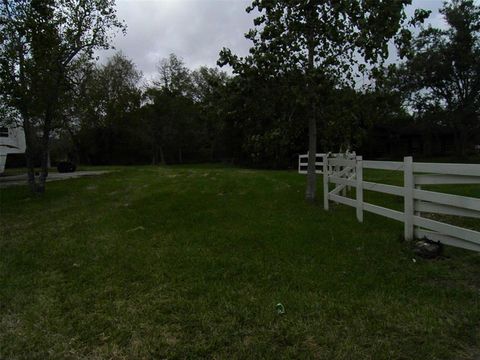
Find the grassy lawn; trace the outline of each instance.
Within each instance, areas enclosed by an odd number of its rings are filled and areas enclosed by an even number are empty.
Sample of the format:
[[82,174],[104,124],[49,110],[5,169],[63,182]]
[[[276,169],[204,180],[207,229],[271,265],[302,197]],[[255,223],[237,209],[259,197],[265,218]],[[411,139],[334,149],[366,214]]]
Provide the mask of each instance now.
[[[303,201],[305,178],[293,172],[248,170],[210,166],[192,167],[127,167],[107,175],[49,183],[45,196],[33,198],[24,187],[1,188],[0,289],[0,359],[143,359],[153,358],[282,359],[478,359],[480,355],[480,254],[447,247],[441,260],[416,260],[409,246],[401,241],[403,224],[367,213],[364,224],[357,223],[354,208],[333,205],[330,213]],[[367,200],[402,208],[402,199],[369,194]],[[398,177],[381,172],[370,172],[367,180],[402,181]],[[479,187],[464,186],[458,192],[480,197]],[[284,304],[285,314],[277,314],[276,303]]]

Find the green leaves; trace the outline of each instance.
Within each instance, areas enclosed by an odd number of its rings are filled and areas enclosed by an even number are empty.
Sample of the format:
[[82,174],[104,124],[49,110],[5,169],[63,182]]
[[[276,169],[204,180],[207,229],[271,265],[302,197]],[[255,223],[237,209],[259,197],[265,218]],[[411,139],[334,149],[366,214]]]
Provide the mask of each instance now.
[[[416,110],[417,117],[431,123],[433,118],[437,117],[436,123],[450,128],[454,133],[457,140],[457,151],[460,156],[469,140],[469,133],[476,129],[480,128],[480,32],[480,7],[470,0],[455,0],[449,3],[445,3],[440,11],[449,26],[445,29],[434,28],[430,26],[422,28],[418,35],[414,37],[408,32],[403,32],[397,39],[400,55],[407,59],[398,69],[398,84],[409,94],[409,106]],[[418,21],[423,21],[426,15],[426,11],[416,11],[414,18]]]
[[[254,21],[255,29],[250,30],[245,37],[253,42],[249,57],[241,59],[232,54],[228,49],[222,49],[218,63],[220,66],[231,65],[236,73],[241,73],[249,66],[256,66],[265,71],[275,73],[297,69],[307,70],[308,64],[308,52],[313,51],[315,67],[334,74],[343,74],[343,79],[349,79],[356,68],[355,64],[364,61],[374,64],[388,57],[388,40],[400,33],[400,42],[406,42],[409,34],[401,29],[406,23],[406,16],[403,9],[412,1],[404,0],[394,2],[337,0],[314,2],[279,0],[281,1],[256,0],[247,8],[247,12],[258,11],[259,15]],[[415,14],[415,22],[423,21],[429,12],[419,11]]]
[[[59,100],[71,85],[69,73],[74,68],[74,60],[83,56],[91,58],[94,49],[110,47],[111,30],[119,29],[125,31],[125,26],[116,18],[115,1],[111,0],[50,0],[46,1],[26,0],[17,1],[5,0],[0,10],[1,20],[2,44],[0,51],[2,80],[1,96],[9,101],[10,105],[18,109],[31,121],[42,118],[49,106],[50,112],[57,113],[61,112]],[[3,74],[11,74],[4,78]]]

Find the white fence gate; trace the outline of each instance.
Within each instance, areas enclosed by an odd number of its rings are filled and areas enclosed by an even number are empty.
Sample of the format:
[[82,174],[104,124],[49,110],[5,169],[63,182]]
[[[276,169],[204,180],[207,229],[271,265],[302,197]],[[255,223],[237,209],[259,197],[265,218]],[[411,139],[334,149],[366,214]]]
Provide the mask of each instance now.
[[[462,248],[480,252],[480,232],[431,219],[421,215],[428,213],[459,216],[463,217],[480,218],[480,199],[431,191],[422,190],[421,185],[456,184],[480,184],[480,165],[474,164],[454,164],[413,162],[413,157],[405,157],[403,162],[383,161],[367,161],[353,154],[317,154],[317,160],[321,157],[322,161],[317,161],[317,173],[323,173],[324,209],[328,210],[330,201],[355,207],[358,221],[363,223],[363,212],[367,211],[399,221],[404,222],[404,236],[407,241],[416,238],[426,238],[433,241]],[[375,169],[399,171],[403,172],[403,186],[399,186],[363,181],[363,169]],[[364,190],[372,191],[404,197],[404,212],[368,203],[363,200]],[[299,174],[307,174],[305,160],[308,160],[308,155],[299,155]],[[347,191],[350,187],[355,188],[355,198],[347,197]],[[335,184],[334,190],[330,190],[330,184]]]

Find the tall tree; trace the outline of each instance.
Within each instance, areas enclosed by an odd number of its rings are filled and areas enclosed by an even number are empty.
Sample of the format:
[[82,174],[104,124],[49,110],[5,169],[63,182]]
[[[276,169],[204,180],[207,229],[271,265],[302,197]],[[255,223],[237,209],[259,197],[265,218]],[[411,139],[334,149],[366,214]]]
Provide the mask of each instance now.
[[[75,59],[82,54],[92,58],[94,49],[109,48],[111,34],[109,30],[116,28],[124,30],[124,26],[116,17],[115,0],[3,0],[0,9],[0,74],[2,78],[0,94],[9,104],[17,109],[22,116],[27,145],[26,153],[29,183],[33,191],[41,192],[45,191],[45,182],[48,175],[48,153],[52,130],[62,122],[59,121],[62,105],[62,98],[69,86],[69,73]],[[40,150],[41,166],[41,174],[37,185],[35,178],[32,147],[37,131],[41,134]]]
[[199,123],[195,121],[198,113],[195,104],[193,91],[194,87],[190,70],[185,65],[182,59],[173,54],[168,57],[160,60],[157,67],[158,73],[153,85],[146,93],[148,101],[146,116],[148,120],[148,128],[151,130],[149,135],[151,140],[153,154],[152,158],[154,163],[158,162],[159,156],[162,163],[165,163],[165,148],[170,147],[170,153],[176,152],[176,156],[170,156],[179,162],[183,162],[185,148],[192,144],[194,135],[194,127]]
[[470,133],[475,129],[480,128],[480,6],[472,0],[454,0],[445,3],[440,11],[449,27],[445,29],[441,29],[430,26],[423,28],[417,36],[400,47],[400,54],[407,58],[396,73],[400,75],[400,86],[410,94],[410,104],[418,113],[427,115],[434,111],[441,115],[443,125],[449,127],[455,135],[456,151],[459,156],[465,155]]
[[158,73],[154,85],[171,94],[176,95],[191,96],[192,86],[191,72],[185,65],[181,58],[172,53],[166,58],[161,59],[157,66]]
[[120,162],[125,163],[120,157],[128,157],[133,147],[128,149],[126,144],[138,139],[138,129],[137,118],[141,103],[141,97],[140,82],[143,74],[138,70],[133,62],[120,52],[118,52],[108,59],[106,63],[91,70],[87,67],[84,88],[82,89],[84,98],[77,102],[74,115],[80,115],[79,133],[84,143],[90,144],[90,154],[86,153],[90,157],[95,156],[97,162],[104,163]]
[[[310,106],[308,115],[309,151],[306,197],[307,201],[314,201],[316,190],[315,157],[317,149],[317,122],[320,114],[316,105],[319,101],[318,94],[334,81],[354,83],[354,71],[365,66],[354,66],[362,60],[371,65],[388,56],[388,41],[396,35],[401,35],[400,30],[407,20],[403,9],[412,0],[380,1],[340,0],[310,0],[306,1],[278,0],[255,0],[247,11],[257,10],[260,14],[254,21],[256,28],[251,30],[245,37],[253,41],[253,46],[250,50],[250,55],[243,59],[237,57],[228,49],[223,49],[220,55],[219,65],[230,64],[239,73],[256,70],[271,76],[293,72],[304,78],[303,94],[298,95],[302,102]],[[419,12],[413,21],[422,19],[426,14]]]
[[208,157],[212,162],[215,158],[215,153],[219,145],[220,139],[224,129],[223,106],[223,98],[225,94],[228,77],[226,73],[221,71],[217,68],[210,68],[203,66],[191,73],[193,88],[193,98],[198,108],[202,131],[206,137],[205,141],[208,148]]

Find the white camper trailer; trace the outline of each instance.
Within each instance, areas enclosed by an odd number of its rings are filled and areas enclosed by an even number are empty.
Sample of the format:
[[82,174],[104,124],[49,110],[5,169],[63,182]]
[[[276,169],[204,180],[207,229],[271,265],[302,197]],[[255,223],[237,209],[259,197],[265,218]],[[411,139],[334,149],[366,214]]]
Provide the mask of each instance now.
[[7,156],[9,154],[20,153],[24,153],[26,148],[25,135],[22,127],[12,127],[0,126],[0,174],[4,173]]

